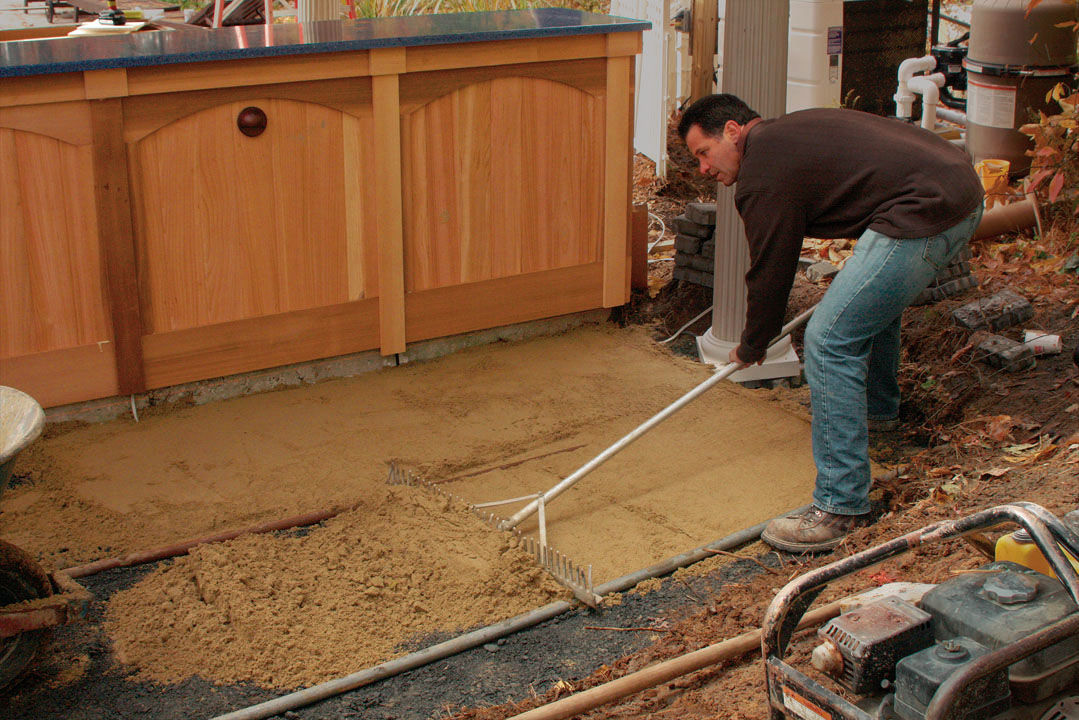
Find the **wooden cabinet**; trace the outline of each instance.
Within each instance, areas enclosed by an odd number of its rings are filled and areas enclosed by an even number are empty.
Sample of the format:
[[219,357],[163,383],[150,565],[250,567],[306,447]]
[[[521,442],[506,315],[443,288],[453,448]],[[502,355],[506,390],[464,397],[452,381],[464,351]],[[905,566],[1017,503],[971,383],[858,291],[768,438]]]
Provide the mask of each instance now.
[[[22,388],[49,406],[373,349],[392,355],[413,341],[624,303],[628,297],[628,229],[632,107],[632,55],[639,50],[639,31],[481,43],[379,48],[336,53],[108,69],[30,78],[0,78],[0,383]],[[244,134],[245,120],[265,118],[263,131]]]

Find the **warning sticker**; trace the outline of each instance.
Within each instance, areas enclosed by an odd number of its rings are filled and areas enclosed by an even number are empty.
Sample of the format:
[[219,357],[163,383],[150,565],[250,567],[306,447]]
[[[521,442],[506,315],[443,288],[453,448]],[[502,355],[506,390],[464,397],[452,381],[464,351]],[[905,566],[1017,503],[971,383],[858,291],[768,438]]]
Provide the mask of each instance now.
[[843,53],[843,26],[832,26],[827,29],[826,42],[826,52],[830,55],[835,55]]
[[1011,129],[1015,127],[1015,119],[1017,88],[1012,86],[996,85],[980,81],[968,80],[967,103],[967,112],[968,122],[985,127],[990,127]]
[[803,720],[832,720],[832,714],[823,709],[811,701],[798,694],[786,686],[782,686],[784,706],[792,713]]

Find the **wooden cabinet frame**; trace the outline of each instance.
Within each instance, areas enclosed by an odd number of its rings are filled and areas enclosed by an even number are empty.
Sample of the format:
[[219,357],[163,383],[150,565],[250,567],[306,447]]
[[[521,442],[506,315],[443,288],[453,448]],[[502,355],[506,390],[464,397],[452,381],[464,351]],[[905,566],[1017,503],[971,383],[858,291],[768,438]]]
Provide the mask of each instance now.
[[[0,139],[43,135],[89,154],[93,217],[82,219],[80,241],[96,245],[97,266],[77,269],[99,278],[100,290],[87,296],[106,324],[79,341],[24,342],[0,358],[0,383],[21,387],[51,406],[372,349],[389,356],[420,340],[620,304],[629,298],[629,221],[632,162],[633,56],[641,49],[639,31],[562,37],[408,47],[105,70],[0,79]],[[314,218],[307,241],[332,243],[301,279],[266,277],[276,288],[256,288],[247,276],[233,306],[204,313],[186,312],[170,325],[158,304],[199,297],[198,274],[183,264],[212,262],[215,245],[232,241],[224,224],[204,219],[201,232],[222,234],[206,240],[209,254],[158,251],[189,236],[169,233],[176,220],[146,219],[165,184],[147,183],[146,156],[159,177],[175,171],[179,185],[189,189],[199,182],[184,173],[204,173],[216,183],[270,182],[223,163],[206,171],[198,154],[168,151],[183,146],[180,129],[188,121],[198,134],[235,133],[215,108],[249,104],[285,109],[321,129],[328,121],[341,157],[321,159],[313,146],[304,166],[316,190],[276,191],[264,210],[283,220],[245,239],[247,257],[264,259],[295,224],[290,204],[309,209],[323,200],[316,189],[338,180],[318,178],[318,169],[340,174],[343,189]],[[521,126],[505,125],[506,98],[521,96],[541,118]],[[0,278],[19,284],[33,251],[16,261],[0,256]],[[277,127],[278,141],[291,162],[305,145]],[[454,190],[417,210],[427,186]],[[518,179],[517,192],[491,200],[493,195],[506,177]],[[58,197],[53,205],[26,209],[27,213],[74,212]],[[251,294],[291,293],[286,300],[251,302]],[[0,199],[11,196],[13,180],[0,176]],[[178,204],[196,207],[198,198],[171,198]],[[24,243],[51,242],[29,231]],[[562,175],[575,184],[572,193],[558,185]],[[547,121],[564,115],[571,130]],[[524,219],[520,232],[506,225],[514,218]],[[424,231],[422,264],[416,242]],[[553,154],[535,144],[556,143]],[[266,263],[287,276],[288,266]],[[543,221],[556,230],[535,230]],[[173,131],[171,143],[157,142]]]

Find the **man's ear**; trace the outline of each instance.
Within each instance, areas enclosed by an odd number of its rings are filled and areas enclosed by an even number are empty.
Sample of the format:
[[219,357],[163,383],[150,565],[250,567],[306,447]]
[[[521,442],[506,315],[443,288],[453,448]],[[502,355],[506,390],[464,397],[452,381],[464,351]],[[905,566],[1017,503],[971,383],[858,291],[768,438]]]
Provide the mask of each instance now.
[[743,127],[737,122],[729,119],[725,124],[723,130],[723,135],[724,139],[736,144],[740,136]]

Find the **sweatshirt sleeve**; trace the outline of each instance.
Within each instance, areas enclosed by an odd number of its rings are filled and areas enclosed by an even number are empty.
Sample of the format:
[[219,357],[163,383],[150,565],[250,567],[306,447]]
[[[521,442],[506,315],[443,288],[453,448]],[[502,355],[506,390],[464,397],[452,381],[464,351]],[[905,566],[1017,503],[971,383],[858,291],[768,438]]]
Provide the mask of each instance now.
[[745,226],[750,252],[750,268],[746,275],[747,293],[747,317],[738,352],[739,357],[746,363],[755,363],[765,356],[768,345],[781,329],[789,295],[796,271],[806,225],[804,210],[787,198],[767,192],[752,192],[736,198],[736,205]]

